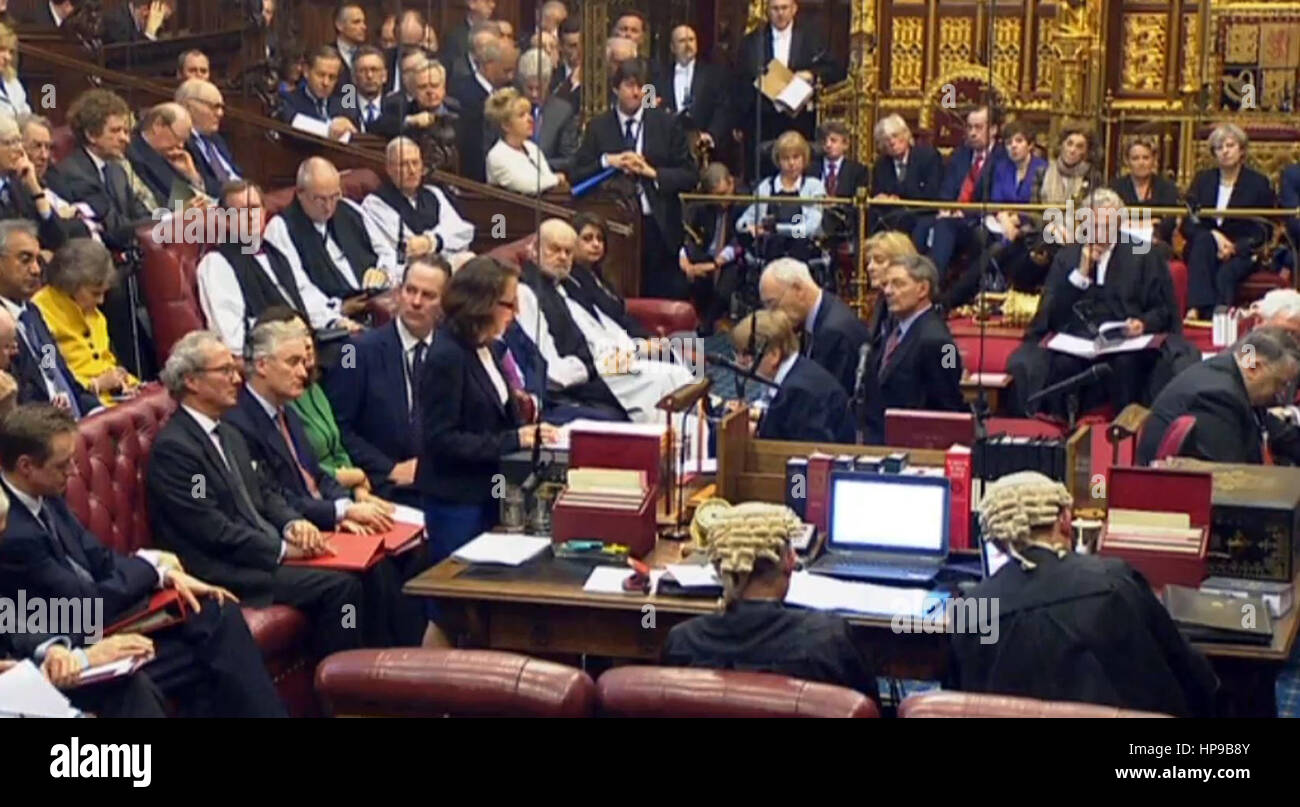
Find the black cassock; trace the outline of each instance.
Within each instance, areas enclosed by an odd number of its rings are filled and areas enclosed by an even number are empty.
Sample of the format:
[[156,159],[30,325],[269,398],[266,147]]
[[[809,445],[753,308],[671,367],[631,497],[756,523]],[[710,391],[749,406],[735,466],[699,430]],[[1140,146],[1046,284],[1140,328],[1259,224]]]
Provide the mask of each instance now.
[[879,701],[877,683],[871,668],[852,641],[848,624],[843,618],[831,614],[787,608],[779,601],[740,600],[722,613],[698,616],[672,628],[663,647],[662,660],[666,665],[773,673],[851,688]]
[[[1113,371],[1108,378],[1080,389],[1080,412],[1109,402],[1117,413],[1133,401],[1147,406],[1173,376],[1200,359],[1196,349],[1182,337],[1179,311],[1168,266],[1155,250],[1135,254],[1133,244],[1119,243],[1113,246],[1102,286],[1094,280],[1085,291],[1072,284],[1069,276],[1079,265],[1081,246],[1072,244],[1059,250],[1049,271],[1038,310],[1027,331],[1025,341],[1009,358],[1007,368],[1014,380],[1012,404],[1017,415],[1027,414],[1026,399],[1037,391],[1087,369],[1094,363],[1108,363]],[[1063,333],[1093,339],[1100,324],[1134,318],[1142,320],[1145,334],[1166,334],[1161,348],[1122,353],[1090,360],[1042,348],[1040,342],[1048,333]],[[1037,411],[1061,414],[1067,409],[1063,394],[1036,403]]]
[[1047,549],[1030,547],[1022,554],[1038,566],[1026,572],[1013,558],[995,575],[979,584],[969,596],[997,599],[999,631],[995,641],[983,645],[977,632],[954,633],[948,689],[1090,703],[1181,716],[1216,716],[1219,682],[1207,660],[1191,648],[1141,575],[1120,559],[1070,553],[1061,559]]

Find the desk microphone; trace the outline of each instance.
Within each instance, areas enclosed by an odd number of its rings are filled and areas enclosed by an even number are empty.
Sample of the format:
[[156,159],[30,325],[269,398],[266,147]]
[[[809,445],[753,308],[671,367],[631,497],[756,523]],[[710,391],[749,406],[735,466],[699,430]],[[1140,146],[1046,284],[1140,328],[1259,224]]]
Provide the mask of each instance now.
[[752,368],[748,369],[742,367],[733,361],[717,353],[704,353],[706,362],[728,369],[747,380],[753,380],[773,388],[779,388],[780,385],[775,382],[757,375]]

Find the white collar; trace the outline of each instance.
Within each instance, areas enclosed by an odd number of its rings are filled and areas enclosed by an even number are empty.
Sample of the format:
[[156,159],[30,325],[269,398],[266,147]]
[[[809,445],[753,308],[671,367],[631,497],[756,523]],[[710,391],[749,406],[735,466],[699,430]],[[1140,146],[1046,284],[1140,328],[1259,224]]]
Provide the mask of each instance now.
[[778,386],[782,384],[792,369],[799,357],[799,353],[795,352],[786,357],[778,367],[777,371],[773,380]]
[[687,64],[675,63],[675,73],[685,73],[689,74],[693,72],[696,59],[692,59]]
[[88,147],[83,149],[90,158],[95,166],[98,173],[102,175],[104,167],[107,164],[106,161],[96,155]]
[[318,233],[325,235],[328,231],[328,222],[317,222],[309,218],[309,220]]
[[271,419],[277,419],[280,409],[273,405],[255,390],[251,384],[245,384],[245,387],[248,392],[261,407],[266,415]]
[[66,19],[65,17],[61,17],[53,1],[48,3],[52,18],[55,20],[56,27],[60,27]]
[[643,114],[644,108],[639,108],[634,115],[628,115],[616,107],[616,112],[621,129],[626,128],[626,125],[629,120],[634,121],[640,124]]
[[187,405],[182,404],[181,408],[185,410],[189,415],[195,419],[206,434],[212,435],[218,426],[218,422],[205,414]]
[[793,20],[790,25],[785,28],[784,30],[773,27],[771,29],[774,35],[779,38],[788,38],[792,33],[794,25]]
[[478,84],[490,95],[495,91],[493,86],[479,70],[477,64],[475,66],[473,75]]
[[26,310],[27,306],[26,302],[18,303],[6,297],[0,297],[0,303],[13,317],[16,321]]
[[419,343],[425,344],[426,348],[431,345],[432,337],[432,332],[423,339],[419,339],[409,331],[399,316],[394,319],[404,355],[409,352]]
[[336,49],[350,62],[352,56],[355,52],[358,46],[349,45],[341,37],[336,40]]
[[34,497],[21,490],[14,483],[12,479],[7,473],[0,471],[0,476],[13,494],[32,514],[35,517],[39,518],[40,513],[43,506],[43,497]]
[[823,161],[826,168],[834,167],[838,173],[838,171],[844,161],[844,157],[833,159],[827,158]]

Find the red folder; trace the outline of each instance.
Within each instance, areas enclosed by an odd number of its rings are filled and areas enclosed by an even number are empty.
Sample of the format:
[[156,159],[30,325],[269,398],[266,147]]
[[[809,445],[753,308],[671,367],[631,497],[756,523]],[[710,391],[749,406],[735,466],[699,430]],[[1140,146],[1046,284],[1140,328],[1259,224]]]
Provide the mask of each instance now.
[[396,522],[392,529],[384,533],[379,534],[383,541],[383,549],[385,553],[392,555],[402,553],[417,546],[425,536],[425,527],[418,525]]
[[326,533],[335,550],[335,554],[309,558],[286,559],[284,564],[345,571],[363,571],[368,569],[384,557],[384,536],[379,534],[363,535],[348,533],[331,532]]
[[183,621],[188,617],[189,609],[184,599],[173,589],[165,589],[154,593],[145,606],[134,610],[106,628],[103,634],[128,633],[146,634],[157,631]]

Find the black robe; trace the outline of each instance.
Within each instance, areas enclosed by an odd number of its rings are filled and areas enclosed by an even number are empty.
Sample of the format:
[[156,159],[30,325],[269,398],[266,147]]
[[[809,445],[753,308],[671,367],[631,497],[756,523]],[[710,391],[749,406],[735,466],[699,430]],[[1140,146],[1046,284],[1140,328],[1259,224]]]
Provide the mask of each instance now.
[[[329,256],[325,243],[296,196],[281,214],[308,278],[330,298],[347,298],[359,293],[360,289],[352,285]],[[327,231],[345,255],[357,280],[362,282],[366,270],[376,267],[377,257],[369,239],[361,213],[341,200],[327,225]]]
[[1088,703],[1181,716],[1215,717],[1218,680],[1206,659],[1189,646],[1143,577],[1122,559],[1070,553],[1062,560],[1049,550],[1032,547],[1023,553],[1038,566],[1027,572],[1014,559],[972,591],[971,598],[997,598],[999,631],[995,642],[983,644],[978,633],[953,634],[949,689]]
[[698,616],[671,628],[662,650],[662,661],[665,665],[773,673],[850,688],[879,701],[877,682],[871,666],[852,641],[850,627],[842,617],[827,613],[786,608],[780,601],[740,600],[722,613]]
[[[1078,267],[1081,247],[1073,244],[1058,250],[1043,287],[1043,295],[1023,343],[1008,360],[1007,370],[1013,377],[1012,406],[1016,415],[1028,412],[1027,396],[1088,367],[1090,362],[1043,348],[1040,343],[1048,333],[1066,333],[1084,338],[1095,338],[1095,328],[1103,323],[1134,318],[1142,320],[1145,334],[1166,334],[1164,344],[1158,349],[1110,355],[1096,360],[1112,364],[1113,372],[1106,380],[1084,388],[1081,394],[1081,412],[1106,400],[1121,409],[1120,401],[1148,404],[1174,375],[1199,360],[1199,353],[1183,338],[1177,304],[1167,263],[1153,250],[1136,255],[1133,244],[1116,243],[1107,266],[1104,286],[1093,282],[1086,291],[1078,289],[1070,280],[1071,273]],[[1040,411],[1064,412],[1062,397],[1040,403]]]

